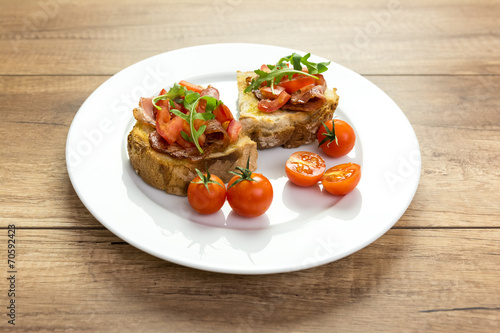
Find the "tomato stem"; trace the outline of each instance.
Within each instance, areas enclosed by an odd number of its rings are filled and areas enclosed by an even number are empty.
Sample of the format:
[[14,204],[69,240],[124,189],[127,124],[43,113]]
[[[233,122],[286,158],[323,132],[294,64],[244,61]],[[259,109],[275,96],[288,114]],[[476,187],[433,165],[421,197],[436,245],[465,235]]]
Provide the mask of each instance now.
[[198,184],[203,184],[209,193],[210,193],[210,191],[208,185],[210,183],[216,184],[222,187],[224,186],[218,182],[211,179],[211,175],[208,170],[208,168],[206,165],[206,176],[199,170],[197,168],[195,169],[197,173],[200,178],[200,181],[191,181],[191,183]]
[[228,188],[228,189],[241,182],[245,180],[250,181],[255,181],[255,179],[251,178],[252,172],[249,168],[249,162],[250,158],[249,156],[247,160],[247,164],[246,168],[237,166],[236,169],[241,172],[228,171],[230,172],[229,173],[233,174],[239,177],[241,177],[240,178],[234,181]]

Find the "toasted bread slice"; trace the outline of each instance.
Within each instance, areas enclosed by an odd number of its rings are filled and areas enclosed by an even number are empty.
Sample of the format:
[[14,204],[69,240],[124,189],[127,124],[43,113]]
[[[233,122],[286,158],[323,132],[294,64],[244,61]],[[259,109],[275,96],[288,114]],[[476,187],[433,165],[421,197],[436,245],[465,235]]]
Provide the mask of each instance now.
[[257,167],[257,149],[256,144],[247,136],[240,135],[239,140],[231,144],[222,152],[213,153],[206,158],[199,161],[193,162],[185,158],[180,159],[171,157],[170,155],[158,152],[152,149],[149,140],[149,135],[155,128],[141,122],[137,122],[128,136],[128,141],[127,148],[131,164],[138,175],[147,183],[168,193],[186,197],[189,184],[197,175],[195,169],[205,172],[206,165],[210,173],[218,176],[226,183],[234,176],[227,171],[234,171],[236,166],[245,167],[249,158],[250,160],[250,169],[254,171]]
[[257,142],[258,149],[263,149],[281,146],[288,148],[293,148],[313,142],[316,138],[317,131],[322,122],[332,119],[333,115],[338,104],[339,99],[335,88],[326,90],[325,94],[327,101],[321,108],[315,111],[308,112],[300,111],[287,111],[279,110],[269,113],[260,111],[257,107],[259,101],[253,93],[245,93],[244,91],[247,86],[246,77],[256,77],[255,72],[244,72],[238,71],[237,73],[239,116],[239,120],[242,126],[242,132],[250,137],[253,141]]

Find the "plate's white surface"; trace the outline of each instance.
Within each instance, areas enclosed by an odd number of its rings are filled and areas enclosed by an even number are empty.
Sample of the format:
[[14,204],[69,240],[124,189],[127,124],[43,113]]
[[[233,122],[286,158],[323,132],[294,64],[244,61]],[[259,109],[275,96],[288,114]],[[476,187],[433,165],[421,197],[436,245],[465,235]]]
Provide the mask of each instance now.
[[[363,77],[333,62],[325,74],[329,87],[336,87],[341,100],[335,115],[353,125],[357,135],[357,144],[348,156],[337,159],[329,158],[321,152],[328,167],[349,161],[362,165],[362,177],[357,189],[344,197],[336,197],[322,191],[321,186],[300,189],[286,180],[284,163],[292,152],[301,150],[320,152],[314,144],[291,150],[279,148],[259,151],[258,170],[271,180],[274,190],[274,203],[265,215],[250,220],[233,214],[227,202],[221,211],[211,216],[202,216],[192,211],[186,198],[169,195],[145,184],[135,173],[129,163],[126,148],[126,137],[134,123],[132,111],[141,96],[151,96],[183,79],[202,85],[213,84],[220,92],[222,99],[236,115],[237,93],[235,71],[259,68],[262,63],[271,63],[294,51],[279,47],[249,44],[218,44],[186,48],[158,55],[135,64],[116,74],[99,87],[83,104],[74,119],[67,138],[66,155],[68,170],[72,184],[83,203],[102,224],[119,237],[143,251],[178,264],[211,271],[241,274],[259,274],[292,271],[321,265],[346,256],[370,244],[394,225],[406,210],[416,191],[420,174],[420,153],[417,139],[409,122],[397,105],[382,91]],[[313,55],[311,61],[327,61]]]

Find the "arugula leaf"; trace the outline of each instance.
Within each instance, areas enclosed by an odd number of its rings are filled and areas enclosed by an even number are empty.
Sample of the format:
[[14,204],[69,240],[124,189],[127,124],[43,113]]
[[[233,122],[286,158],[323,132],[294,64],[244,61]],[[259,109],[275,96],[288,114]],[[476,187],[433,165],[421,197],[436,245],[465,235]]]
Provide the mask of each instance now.
[[163,100],[170,99],[170,105],[173,106],[173,100],[183,97],[186,95],[187,90],[182,86],[177,83],[175,83],[173,87],[169,89],[169,90],[166,94],[157,96],[152,100],[153,106],[159,110],[161,110],[161,107],[157,106],[156,104],[159,100]]
[[286,68],[278,69],[275,67],[270,73],[261,70],[257,70],[253,71],[259,76],[257,78],[253,78],[250,84],[243,92],[247,93],[253,90],[259,89],[262,83],[267,82],[267,86],[272,86],[275,84],[279,84],[284,76],[289,76],[295,74],[303,74],[309,76],[313,78],[318,79],[318,78],[312,75],[298,70]]
[[[312,54],[309,53],[304,56],[301,56],[295,52],[291,55],[283,57],[274,65],[267,65],[271,72],[266,72],[259,69],[254,71],[258,76],[252,79],[251,83],[246,88],[243,92],[247,93],[260,88],[263,83],[273,88],[274,85],[280,83],[284,76],[288,76],[290,80],[293,74],[301,74],[318,79],[314,74],[319,74],[324,72],[329,69],[326,67],[332,62],[325,62],[315,63],[308,60]],[[304,65],[308,68],[308,73],[302,71],[302,65]],[[293,69],[288,67],[288,63],[292,64]]]
[[[200,153],[202,154],[203,150],[199,144],[199,138],[204,132],[206,128],[206,125],[202,125],[196,130],[194,126],[194,119],[200,119],[205,121],[214,119],[216,117],[212,112],[215,108],[223,102],[218,100],[211,96],[204,96],[200,97],[199,93],[194,92],[186,93],[184,101],[184,105],[190,112],[186,114],[176,109],[170,110],[171,112],[187,121],[190,128],[191,136],[188,136],[185,132],[181,131],[181,136],[186,140],[194,143]],[[201,100],[206,100],[207,104],[204,113],[199,113],[196,111],[196,107]]]

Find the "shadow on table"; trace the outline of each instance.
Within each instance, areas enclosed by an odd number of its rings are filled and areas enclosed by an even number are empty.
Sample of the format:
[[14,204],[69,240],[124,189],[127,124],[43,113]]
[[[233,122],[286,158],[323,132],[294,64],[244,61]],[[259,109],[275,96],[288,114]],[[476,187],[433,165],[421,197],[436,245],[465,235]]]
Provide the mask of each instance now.
[[389,287],[392,268],[403,258],[405,239],[411,231],[405,229],[387,232],[393,236],[385,235],[364,249],[333,263],[302,271],[279,274],[250,276],[246,275],[229,275],[196,270],[157,259],[124,243],[121,247],[125,251],[117,251],[114,255],[117,268],[127,265],[140,265],[137,276],[113,274],[116,288],[109,290],[116,300],[134,299],[135,318],[140,321],[149,322],[167,321],[188,328],[194,328],[198,325],[210,325],[216,327],[226,327],[230,324],[237,332],[248,332],[257,331],[264,327],[269,328],[292,327],[301,323],[325,317],[334,318],[351,305],[362,302],[371,296],[384,293]]

